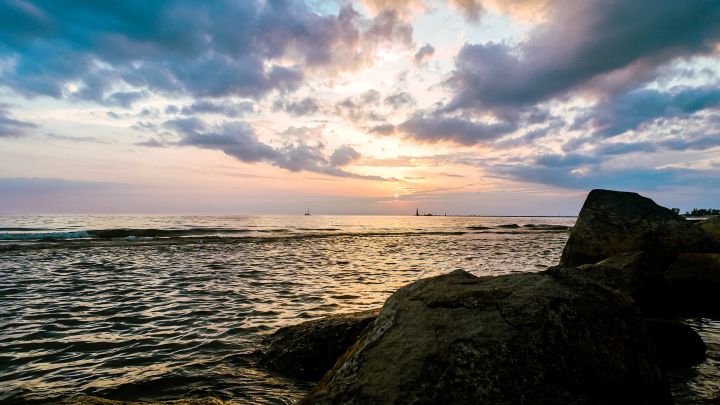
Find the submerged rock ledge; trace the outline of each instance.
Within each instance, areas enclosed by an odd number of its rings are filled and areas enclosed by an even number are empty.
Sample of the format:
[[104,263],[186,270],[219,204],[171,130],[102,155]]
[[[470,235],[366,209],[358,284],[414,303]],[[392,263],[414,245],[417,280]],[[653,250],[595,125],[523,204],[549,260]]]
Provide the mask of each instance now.
[[[572,230],[559,265],[539,273],[513,274],[495,277],[477,277],[462,271],[420,280],[398,290],[386,302],[376,318],[374,312],[338,316],[284,328],[266,339],[260,363],[278,372],[313,380],[329,369],[302,404],[381,404],[490,403],[495,404],[540,403],[556,404],[673,403],[663,370],[695,364],[703,359],[706,346],[691,328],[672,319],[677,310],[691,310],[698,314],[714,313],[718,287],[718,259],[717,218],[695,225],[639,194],[600,190],[591,191]],[[702,286],[696,295],[687,291]]]

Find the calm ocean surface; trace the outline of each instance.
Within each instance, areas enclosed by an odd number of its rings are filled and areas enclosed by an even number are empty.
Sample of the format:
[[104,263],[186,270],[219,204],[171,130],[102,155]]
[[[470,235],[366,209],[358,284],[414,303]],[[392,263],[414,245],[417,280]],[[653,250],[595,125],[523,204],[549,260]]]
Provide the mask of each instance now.
[[[247,354],[255,349],[259,340],[279,327],[331,314],[379,307],[396,288],[418,279],[460,269],[482,276],[541,270],[557,263],[575,218],[507,217],[240,216],[53,216],[0,216],[0,403],[51,402],[82,394],[124,400],[158,400],[209,396],[235,403],[291,403],[310,388],[306,383],[281,378],[254,367]],[[674,388],[679,398],[711,396],[720,391],[720,326],[704,318],[691,321],[712,348],[707,362],[674,378],[684,380]]]

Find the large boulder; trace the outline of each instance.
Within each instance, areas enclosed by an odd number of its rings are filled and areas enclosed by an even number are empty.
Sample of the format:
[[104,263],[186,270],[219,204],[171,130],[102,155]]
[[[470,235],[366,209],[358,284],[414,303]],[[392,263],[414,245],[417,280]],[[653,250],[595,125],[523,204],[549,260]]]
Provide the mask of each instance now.
[[608,287],[630,295],[640,307],[645,315],[658,316],[668,312],[670,303],[668,299],[670,295],[669,287],[663,276],[669,265],[667,261],[642,251],[617,254],[597,263],[581,265],[577,268],[569,266],[558,266],[550,268],[546,271],[553,274],[561,274],[565,277],[573,278],[577,281],[584,279],[590,282],[600,283]]
[[199,398],[192,398],[172,400],[156,401],[136,401],[112,400],[99,397],[82,395],[58,402],[59,405],[225,405],[228,403],[214,397]]
[[717,243],[702,230],[670,210],[658,205],[651,200],[636,193],[601,190],[591,190],[580,212],[575,225],[571,232],[560,261],[562,265],[578,266],[597,262],[616,254],[635,251],[643,251],[656,256],[669,258],[680,252],[708,252],[718,248]]
[[309,380],[318,380],[332,367],[335,362],[357,339],[364,329],[373,322],[379,313],[379,309],[375,309],[356,313],[333,315],[323,318],[281,328],[263,340],[261,349],[255,354],[259,356],[258,365],[282,375]]
[[700,228],[712,237],[716,242],[720,244],[720,216],[714,216],[704,220],[697,223],[696,222],[696,226]]
[[702,312],[720,315],[720,269],[720,254],[716,253],[699,254],[695,253],[678,255],[665,273],[665,278],[673,289],[676,300],[689,307],[692,312]]
[[660,260],[656,257],[643,252],[631,252],[613,256],[598,263],[579,266],[579,268],[573,268],[558,266],[550,268],[545,272],[554,276],[572,279],[576,282],[598,283],[631,296],[641,308],[644,320],[649,330],[649,340],[655,351],[657,360],[663,369],[669,369],[694,365],[704,360],[706,347],[701,338],[689,325],[669,319],[662,319],[658,317],[668,317],[673,310],[672,291],[664,277],[669,264]]
[[530,273],[478,278],[461,270],[447,275],[421,280],[400,289],[388,299],[374,324],[336,364],[301,404],[507,404],[540,403],[546,404],[671,403],[671,397],[647,340],[647,330],[632,299],[596,283],[579,283],[572,279],[545,274]]
[[645,323],[648,328],[650,341],[653,347],[660,366],[664,369],[682,368],[689,367],[702,362],[705,358],[707,348],[700,335],[689,326],[683,323],[671,320],[663,319],[645,319]]

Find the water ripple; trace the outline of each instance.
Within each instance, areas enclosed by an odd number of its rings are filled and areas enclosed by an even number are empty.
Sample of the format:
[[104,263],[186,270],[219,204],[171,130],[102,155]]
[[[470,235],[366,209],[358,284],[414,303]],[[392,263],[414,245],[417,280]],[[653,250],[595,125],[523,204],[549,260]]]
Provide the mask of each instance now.
[[[249,217],[102,217],[74,220],[75,226],[90,229],[170,229],[177,233],[184,229],[246,229],[255,234],[270,229],[274,237],[169,238],[152,240],[102,240],[55,242],[1,241],[0,246],[0,363],[0,402],[45,401],[82,395],[93,395],[122,400],[214,397],[238,403],[290,403],[309,389],[308,383],[275,376],[256,369],[244,354],[252,351],[261,337],[285,325],[338,312],[366,310],[381,305],[390,293],[411,281],[461,268],[478,275],[494,275],[522,271],[536,271],[557,262],[568,235],[559,228],[572,225],[573,219],[528,219],[515,227],[498,228],[518,219],[448,218],[288,217],[270,221]],[[65,227],[61,217],[4,221],[2,230],[57,232],[77,230]]]

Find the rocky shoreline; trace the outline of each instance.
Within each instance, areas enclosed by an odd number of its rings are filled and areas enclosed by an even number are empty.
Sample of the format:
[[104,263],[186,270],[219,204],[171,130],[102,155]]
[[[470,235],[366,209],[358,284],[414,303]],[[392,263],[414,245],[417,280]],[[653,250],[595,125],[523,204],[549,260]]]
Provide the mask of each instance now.
[[720,314],[717,296],[720,285],[720,221],[716,217],[695,224],[635,193],[594,190],[588,195],[558,265],[541,272],[478,278],[462,270],[415,282],[396,291],[377,312],[334,316],[283,328],[267,338],[256,354],[261,365],[282,375],[320,381],[301,404],[555,403],[560,404],[673,403],[666,374],[676,367],[686,367],[704,360],[706,347],[699,335],[677,319],[681,316],[705,316],[716,319]]

